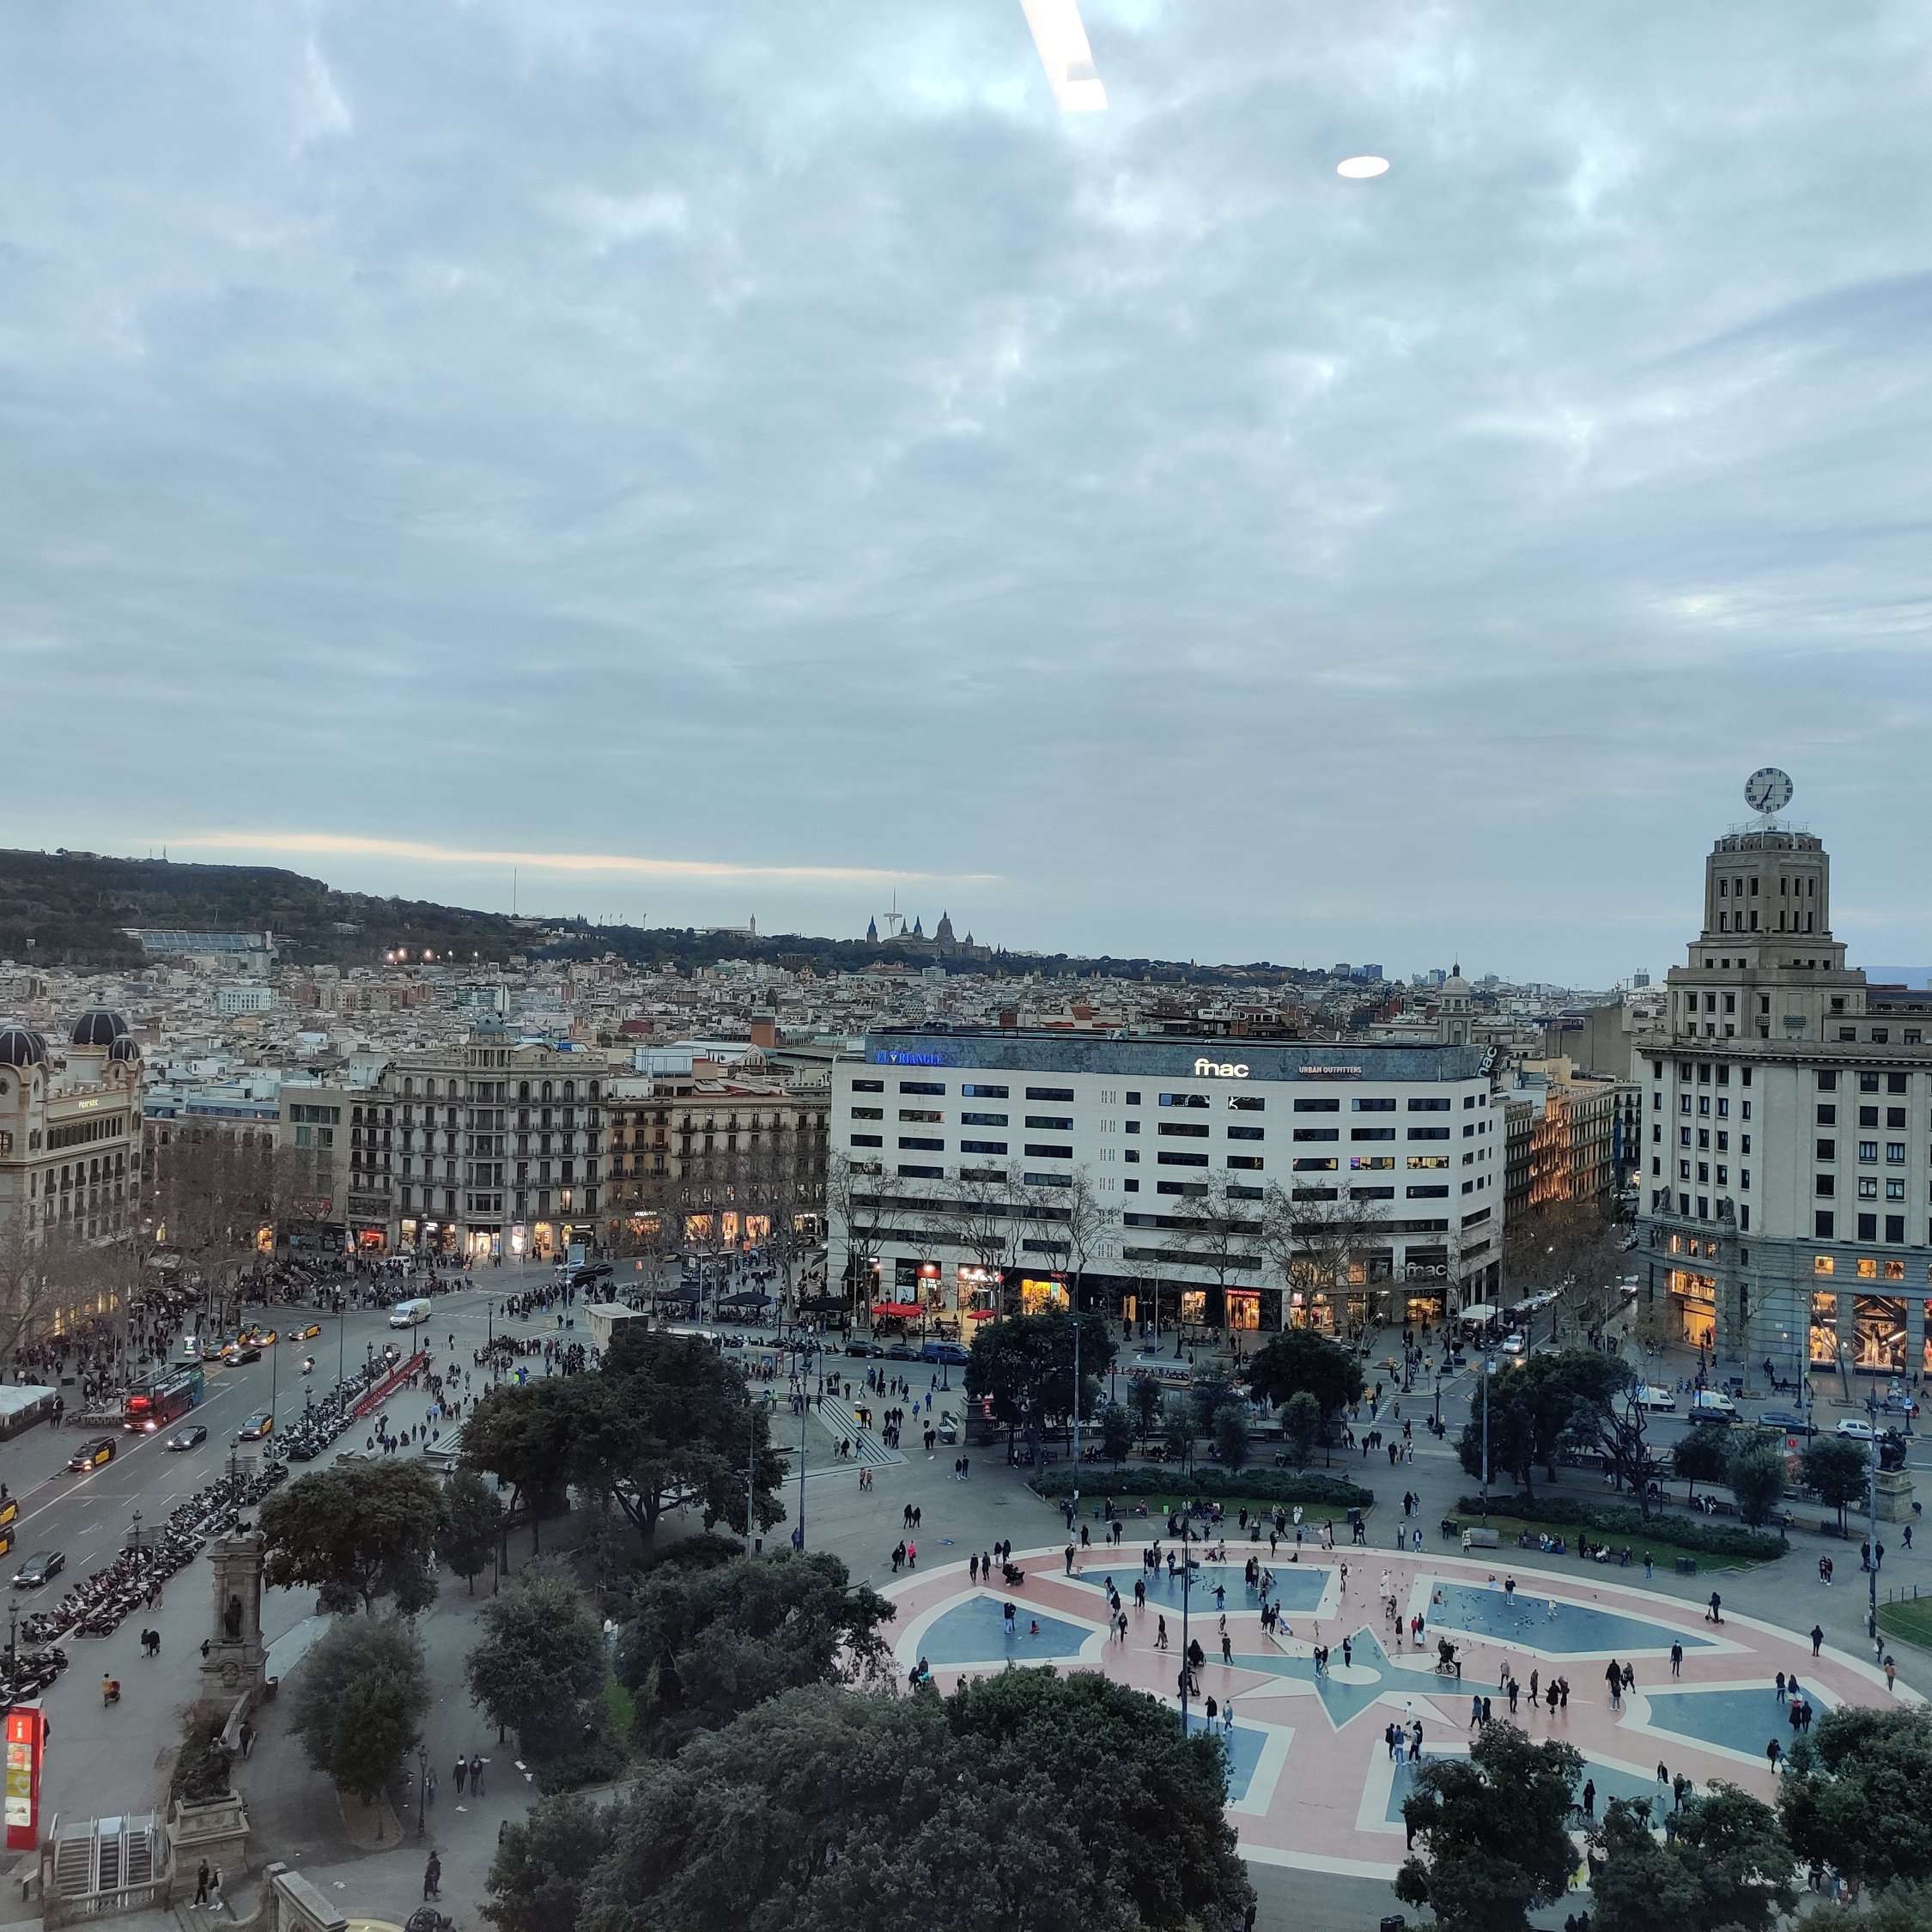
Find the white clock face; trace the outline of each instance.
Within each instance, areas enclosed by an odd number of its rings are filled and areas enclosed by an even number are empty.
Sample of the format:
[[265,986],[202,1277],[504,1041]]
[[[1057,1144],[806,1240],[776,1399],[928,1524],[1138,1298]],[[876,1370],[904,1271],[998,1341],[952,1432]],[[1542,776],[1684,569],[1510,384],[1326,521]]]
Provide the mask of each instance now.
[[1765,767],[1753,773],[1746,783],[1745,794],[1747,804],[1755,811],[1767,814],[1778,812],[1789,803],[1793,793],[1792,781],[1786,773],[1776,768]]

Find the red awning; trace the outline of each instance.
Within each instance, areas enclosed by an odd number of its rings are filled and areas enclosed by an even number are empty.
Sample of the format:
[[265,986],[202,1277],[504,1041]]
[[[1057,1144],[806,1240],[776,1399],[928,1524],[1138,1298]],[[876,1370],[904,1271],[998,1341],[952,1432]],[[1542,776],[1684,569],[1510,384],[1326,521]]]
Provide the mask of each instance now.
[[885,1302],[872,1304],[872,1312],[874,1317],[891,1317],[907,1319],[917,1317],[922,1311],[920,1304],[914,1303]]
[[968,1311],[966,1318],[976,1321],[996,1318],[998,1310],[987,1309],[975,1309]]

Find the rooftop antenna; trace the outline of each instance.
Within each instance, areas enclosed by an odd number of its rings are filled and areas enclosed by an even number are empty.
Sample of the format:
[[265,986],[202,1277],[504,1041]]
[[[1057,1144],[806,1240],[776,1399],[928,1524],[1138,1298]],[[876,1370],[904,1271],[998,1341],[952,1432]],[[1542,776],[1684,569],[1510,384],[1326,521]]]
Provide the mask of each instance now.
[[905,916],[896,909],[896,889],[892,896],[891,908],[878,915],[882,923],[885,926],[889,937],[897,937],[903,932],[906,923]]
[[513,904],[512,912],[513,919],[517,915],[518,869],[513,866]]

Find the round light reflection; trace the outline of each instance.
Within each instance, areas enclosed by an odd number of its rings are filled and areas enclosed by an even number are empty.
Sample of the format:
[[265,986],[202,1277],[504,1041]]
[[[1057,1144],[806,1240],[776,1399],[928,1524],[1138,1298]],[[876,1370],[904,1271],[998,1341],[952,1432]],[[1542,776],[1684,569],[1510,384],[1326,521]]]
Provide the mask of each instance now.
[[1338,164],[1337,172],[1343,178],[1352,179],[1367,179],[1381,176],[1388,171],[1391,164],[1386,158],[1378,155],[1363,155],[1345,159]]

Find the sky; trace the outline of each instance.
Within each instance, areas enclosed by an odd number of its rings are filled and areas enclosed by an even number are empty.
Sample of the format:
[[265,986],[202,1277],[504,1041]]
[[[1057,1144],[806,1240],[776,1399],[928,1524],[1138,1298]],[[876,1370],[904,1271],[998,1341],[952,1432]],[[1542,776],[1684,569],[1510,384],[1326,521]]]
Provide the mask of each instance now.
[[[0,11],[0,672],[8,690],[0,843],[287,865],[347,888],[509,907],[594,916],[855,935],[889,905],[1014,948],[1464,969],[1590,986],[1682,958],[1710,837],[1746,819],[1745,776],[1775,763],[1834,855],[1838,930],[1859,961],[1932,958],[1924,826],[1932,804],[1932,15],[1920,0],[1594,8],[1259,0],[1084,0],[1104,110],[1063,112],[1016,0],[218,0]],[[1360,153],[1390,161],[1378,179],[1336,173]]]

